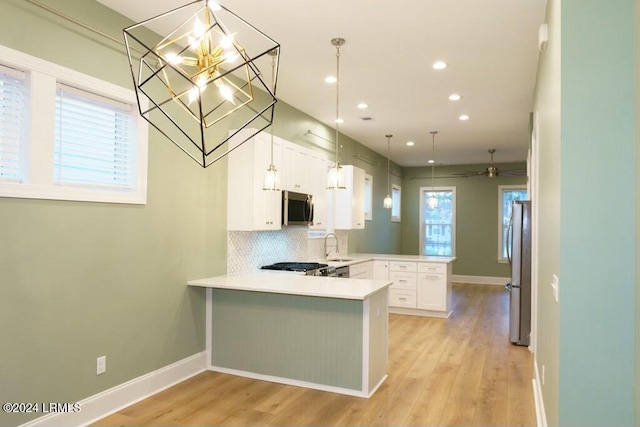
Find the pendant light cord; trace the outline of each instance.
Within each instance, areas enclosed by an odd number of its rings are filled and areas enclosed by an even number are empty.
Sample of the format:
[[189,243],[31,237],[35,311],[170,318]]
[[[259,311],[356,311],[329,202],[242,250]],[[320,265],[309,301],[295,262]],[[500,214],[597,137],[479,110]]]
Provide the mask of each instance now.
[[432,177],[431,181],[432,187],[432,193],[434,190],[434,179],[435,159],[435,135],[439,132],[435,131],[431,131],[432,139],[432,155],[433,159],[432,168]]
[[[271,87],[272,87],[273,96],[275,97],[275,72],[276,58],[277,54],[276,49],[274,49],[268,53],[272,56],[272,62],[271,66],[272,70],[272,83]],[[275,116],[275,108],[272,112],[272,121],[270,131],[271,141],[270,168],[274,167],[273,156],[273,148],[274,144],[273,139],[274,138],[273,131],[273,124]]]
[[339,110],[339,102],[340,68],[340,44],[336,43],[336,119],[335,123],[336,135],[336,155],[335,153],[336,161],[336,165],[340,164],[339,163],[339,123],[340,119]]
[[390,139],[393,135],[386,135],[386,136],[388,140],[388,150],[387,157],[388,161],[387,174],[387,182],[388,194],[391,194],[390,179]]

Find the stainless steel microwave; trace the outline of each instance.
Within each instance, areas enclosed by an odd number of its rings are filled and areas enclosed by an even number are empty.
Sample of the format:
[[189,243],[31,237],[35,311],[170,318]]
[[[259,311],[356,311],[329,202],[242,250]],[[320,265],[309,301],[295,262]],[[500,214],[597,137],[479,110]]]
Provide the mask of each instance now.
[[284,225],[311,225],[313,222],[313,197],[312,195],[286,191],[282,191],[282,220]]

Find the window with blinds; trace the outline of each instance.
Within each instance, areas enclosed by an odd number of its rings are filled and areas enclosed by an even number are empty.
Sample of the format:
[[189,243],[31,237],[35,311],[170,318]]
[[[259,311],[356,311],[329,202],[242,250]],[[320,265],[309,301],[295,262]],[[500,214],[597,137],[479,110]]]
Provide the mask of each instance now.
[[53,171],[55,185],[89,186],[93,188],[122,191],[134,190],[136,177],[136,151],[135,146],[137,113],[133,106],[66,85],[58,84],[56,93],[54,154]]
[[0,181],[7,182],[21,182],[24,177],[24,154],[26,146],[28,124],[29,90],[26,79],[26,72],[0,65]]

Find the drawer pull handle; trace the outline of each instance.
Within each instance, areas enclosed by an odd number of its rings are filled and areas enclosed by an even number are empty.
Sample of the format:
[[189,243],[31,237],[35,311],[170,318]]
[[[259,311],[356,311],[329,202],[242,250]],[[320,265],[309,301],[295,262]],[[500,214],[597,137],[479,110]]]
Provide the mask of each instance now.
[[408,300],[407,299],[407,298],[402,297],[400,298],[399,299],[399,300],[404,301]]

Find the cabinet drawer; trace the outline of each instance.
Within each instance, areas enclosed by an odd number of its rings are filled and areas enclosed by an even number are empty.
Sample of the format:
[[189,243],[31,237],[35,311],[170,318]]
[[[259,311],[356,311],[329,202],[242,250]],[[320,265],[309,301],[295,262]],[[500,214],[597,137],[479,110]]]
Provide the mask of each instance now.
[[416,292],[409,290],[400,290],[390,289],[389,294],[389,305],[391,306],[411,308],[416,308]]
[[419,263],[418,266],[418,272],[425,273],[446,274],[447,270],[447,266],[446,264],[434,263]]
[[394,272],[392,271],[389,276],[389,280],[393,281],[391,288],[394,289],[405,289],[414,290],[416,289],[417,277],[416,273],[410,273]]
[[415,272],[417,271],[417,267],[415,262],[407,262],[391,261],[390,264],[390,269],[392,272],[395,271],[400,271]]

